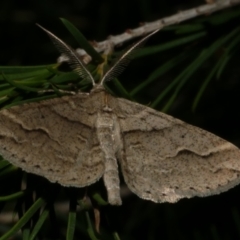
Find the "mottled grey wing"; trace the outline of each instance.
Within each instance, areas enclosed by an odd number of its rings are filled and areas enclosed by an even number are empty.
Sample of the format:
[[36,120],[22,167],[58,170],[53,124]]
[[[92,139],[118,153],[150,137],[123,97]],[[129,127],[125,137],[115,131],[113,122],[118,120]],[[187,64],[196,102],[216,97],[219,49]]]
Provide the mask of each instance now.
[[89,113],[87,108],[91,105],[91,98],[86,94],[79,94],[75,96],[68,96],[39,102],[21,105],[0,111],[0,153],[6,160],[28,172],[40,175],[45,177],[52,182],[57,182],[65,186],[83,187],[96,181],[103,175],[104,169],[103,155],[94,128],[95,119],[96,114]]
[[141,198],[148,199],[157,202],[175,202],[181,198],[197,196],[205,196],[219,193],[227,190],[240,182],[240,152],[238,148],[232,144],[208,132],[196,127],[192,126],[172,117],[139,104],[134,103],[120,98],[118,103],[119,109],[118,108],[121,129],[123,138],[124,152],[120,158],[121,165],[124,178],[129,188]]

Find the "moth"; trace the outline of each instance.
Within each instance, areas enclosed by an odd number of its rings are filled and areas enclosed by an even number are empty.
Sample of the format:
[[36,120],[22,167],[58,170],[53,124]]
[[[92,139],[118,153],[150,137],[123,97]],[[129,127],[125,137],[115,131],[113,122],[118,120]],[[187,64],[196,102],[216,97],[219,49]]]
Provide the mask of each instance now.
[[156,31],[143,38],[126,52],[122,56],[105,74],[100,83],[96,83],[88,70],[76,54],[73,49],[52,33],[40,26],[50,37],[60,51],[66,55],[71,66],[81,77],[92,82],[93,88],[89,93],[79,92],[74,95],[15,106],[0,111],[0,153],[6,160],[28,172],[42,176],[53,182],[69,187],[84,187],[94,183],[102,177],[107,191],[108,202],[113,205],[121,205],[119,174],[118,165],[120,166],[125,181],[130,190],[141,198],[151,200],[157,203],[168,202],[174,203],[183,198],[190,198],[196,196],[206,196],[221,193],[240,183],[240,151],[236,146],[211,133],[143,105],[125,99],[113,97],[103,87],[104,82],[113,79],[122,69],[130,54]]

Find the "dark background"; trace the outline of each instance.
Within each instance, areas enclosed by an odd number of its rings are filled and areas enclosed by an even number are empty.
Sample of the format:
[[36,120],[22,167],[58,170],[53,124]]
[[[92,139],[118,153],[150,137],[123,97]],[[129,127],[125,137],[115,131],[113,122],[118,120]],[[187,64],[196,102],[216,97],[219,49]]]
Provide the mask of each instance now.
[[[204,1],[173,1],[148,1],[144,0],[138,1],[112,1],[108,0],[104,1],[85,0],[77,1],[7,1],[1,2],[0,9],[1,38],[0,41],[2,48],[1,47],[0,65],[26,65],[43,64],[43,57],[46,63],[52,63],[56,57],[56,52],[54,48],[50,47],[49,39],[33,24],[38,23],[55,33],[71,43],[71,37],[68,33],[62,26],[59,20],[60,17],[65,18],[72,22],[76,27],[80,29],[87,39],[96,41],[105,40],[107,36],[111,35],[119,34],[128,29],[137,27],[141,23],[153,21],[163,17],[169,16],[179,11],[198,6],[204,4]],[[43,49],[49,44],[50,50],[46,53]]]
[[[190,8],[205,4],[203,1],[172,0],[164,1],[142,0],[123,0],[119,1],[101,0],[55,1],[51,0],[21,1],[9,1],[0,2],[0,66],[13,66],[40,65],[54,63],[59,55],[48,38],[34,23],[38,23],[45,27],[73,46],[77,46],[73,39],[61,23],[59,17],[67,18],[90,40],[102,41],[108,37],[106,36],[119,34],[130,28],[136,28],[140,23],[153,21]],[[142,200],[132,194],[123,197],[123,206],[119,207],[109,206],[101,209],[102,233],[109,233],[107,240],[113,231],[117,231],[121,239],[240,239],[240,186],[220,195],[203,198],[184,199],[175,204],[157,204]],[[209,83],[201,100],[194,113],[191,108],[193,100],[197,93],[199,88],[224,48],[218,49],[213,57],[204,63],[178,95],[168,112],[169,114],[210,131],[240,146],[240,113],[239,109],[240,97],[240,84],[239,49],[238,45],[220,79],[214,79]],[[160,64],[164,63],[168,58],[186,51],[191,51],[191,46],[185,45],[158,54],[139,59],[133,62],[120,78],[123,85],[129,90],[142,81]],[[159,93],[165,89],[174,77],[192,61],[189,60],[176,66],[176,70],[167,72],[163,77],[136,96],[136,100],[143,104],[149,104]],[[205,19],[204,25],[208,34],[201,43],[196,42],[190,45],[196,45],[199,52],[214,42],[217,38],[225,35],[239,25],[239,17],[218,27],[212,26],[208,21],[211,15],[200,17]],[[162,31],[149,41],[146,45],[162,44],[173,40],[176,36],[174,32]],[[80,225],[76,231],[76,239],[89,239],[86,232]],[[239,6],[221,11],[227,14],[239,10]],[[78,212],[79,224],[86,220],[82,216],[83,212]],[[156,107],[161,110],[167,99]],[[187,21],[190,25],[196,20]],[[90,216],[94,219],[90,208]],[[62,223],[61,228],[67,228]],[[64,217],[67,218],[67,211]],[[224,15],[220,18],[224,20]]]

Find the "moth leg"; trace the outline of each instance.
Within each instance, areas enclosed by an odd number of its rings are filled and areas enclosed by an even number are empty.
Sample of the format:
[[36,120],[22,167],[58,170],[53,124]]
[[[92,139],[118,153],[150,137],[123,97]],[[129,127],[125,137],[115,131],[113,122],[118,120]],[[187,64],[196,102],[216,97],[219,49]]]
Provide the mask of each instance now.
[[[66,90],[58,89],[59,92],[65,94],[76,95],[76,92]],[[45,90],[41,90],[37,92],[40,93],[48,93],[49,92],[56,93],[56,90],[51,89],[47,89]]]
[[118,166],[116,156],[117,143],[115,139],[116,139],[116,133],[114,117],[111,114],[107,113],[100,113],[102,114],[98,114],[97,123],[96,122],[97,133],[101,148],[104,153],[105,163],[105,171],[103,177],[104,183],[107,190],[108,198],[108,202],[113,205],[121,205],[122,201],[121,202],[120,191],[120,183],[118,170]]

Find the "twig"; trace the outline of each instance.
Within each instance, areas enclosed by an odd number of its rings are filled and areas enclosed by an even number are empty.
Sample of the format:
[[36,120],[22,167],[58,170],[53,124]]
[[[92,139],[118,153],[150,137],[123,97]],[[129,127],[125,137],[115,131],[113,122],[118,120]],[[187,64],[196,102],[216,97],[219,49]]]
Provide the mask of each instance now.
[[[157,29],[160,29],[167,26],[175,24],[203,15],[208,15],[214,12],[230,7],[235,5],[240,4],[240,0],[216,0],[214,3],[206,4],[198,7],[183,11],[178,12],[178,13],[171,16],[160,19],[150,23],[146,23],[141,26],[137,28],[128,30],[120,35],[113,36],[109,36],[107,40],[100,42],[94,42],[93,45],[96,50],[100,52],[108,51],[108,46],[115,46],[121,44],[134,38],[142,36],[147,34]],[[85,63],[91,62],[91,57],[89,58],[86,52],[82,49],[76,49],[76,53],[82,58],[83,58]],[[64,56],[60,56],[57,62],[63,62],[68,60]]]

